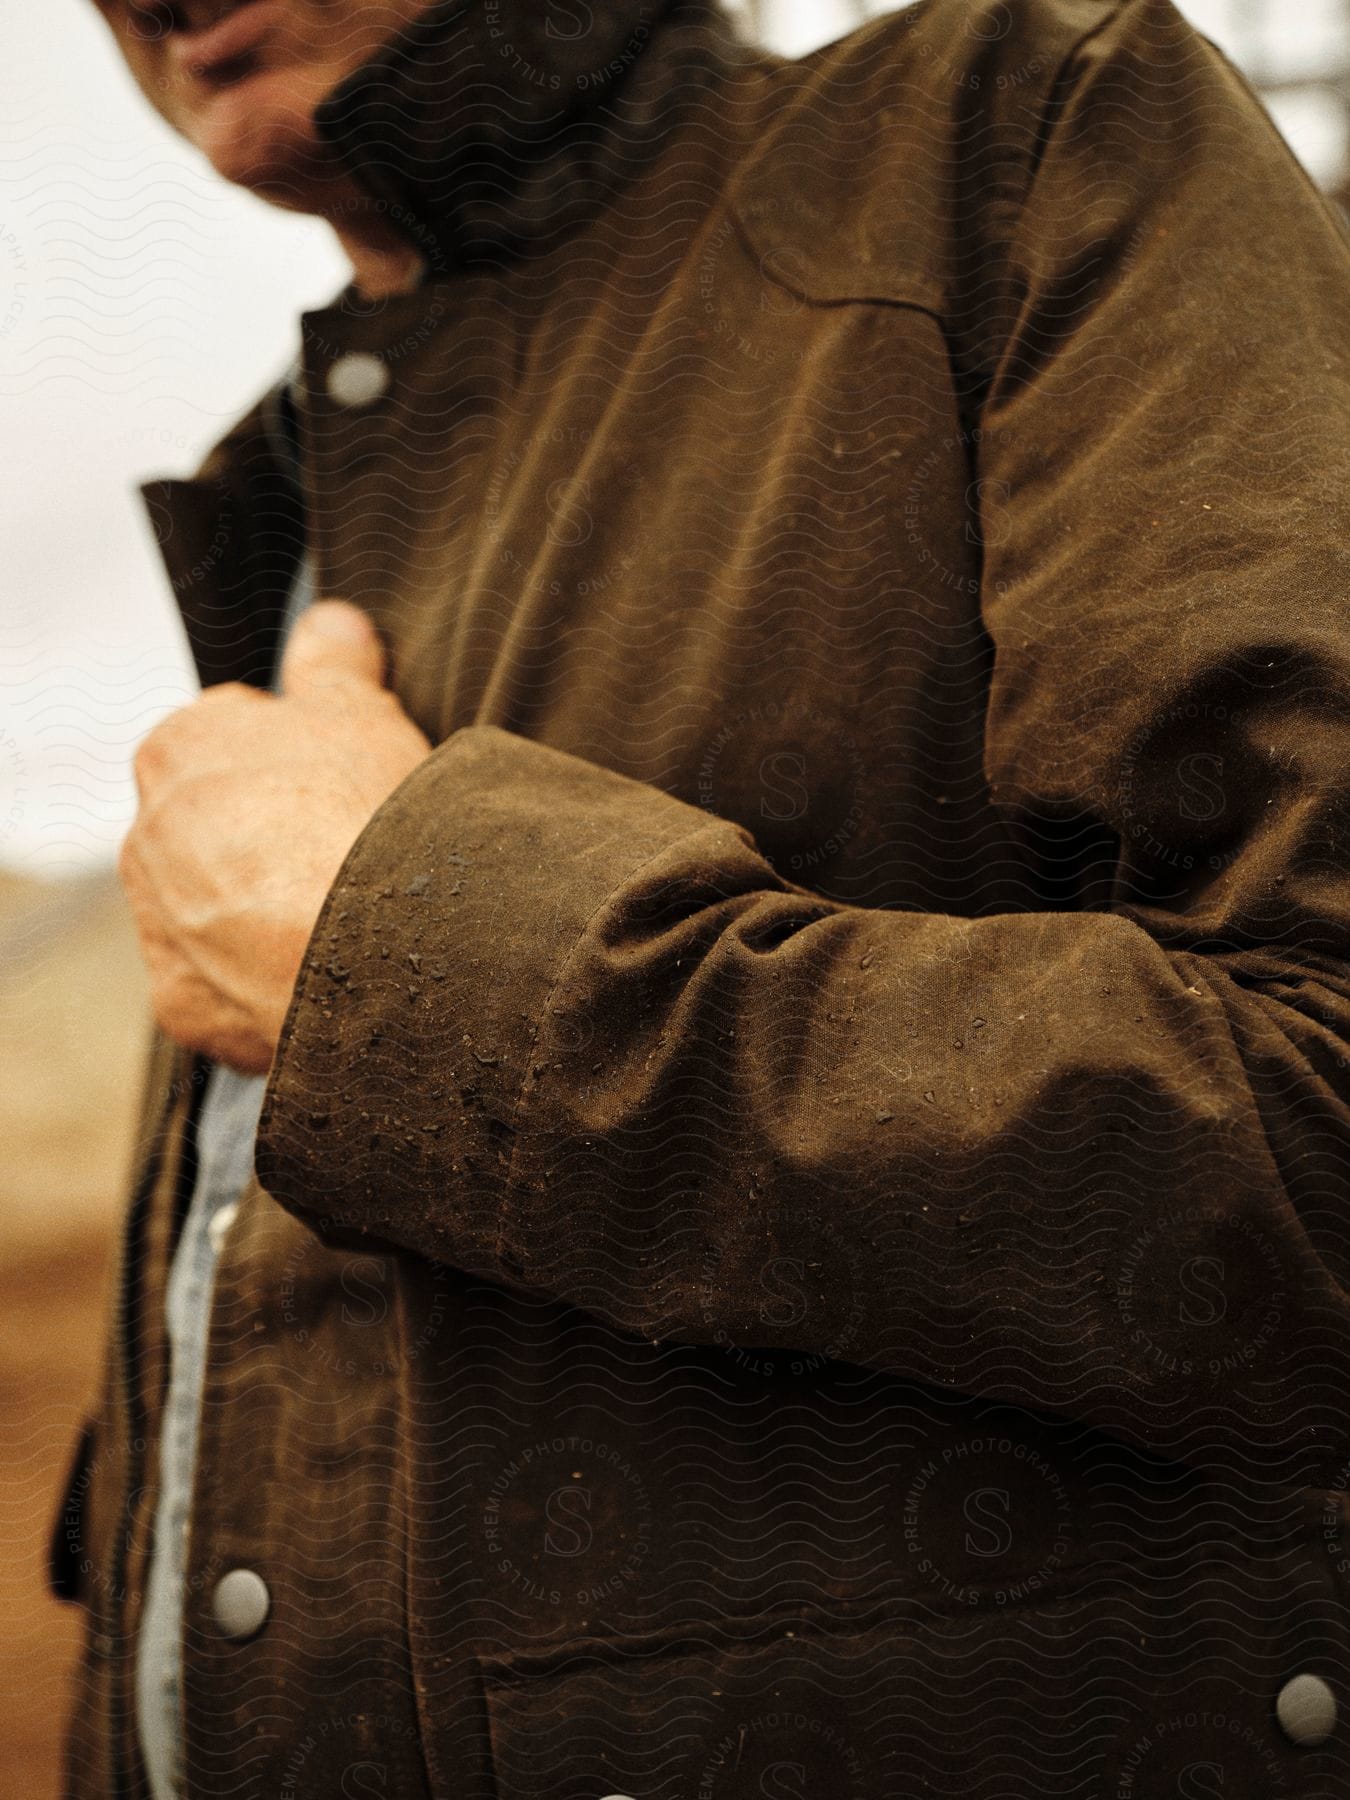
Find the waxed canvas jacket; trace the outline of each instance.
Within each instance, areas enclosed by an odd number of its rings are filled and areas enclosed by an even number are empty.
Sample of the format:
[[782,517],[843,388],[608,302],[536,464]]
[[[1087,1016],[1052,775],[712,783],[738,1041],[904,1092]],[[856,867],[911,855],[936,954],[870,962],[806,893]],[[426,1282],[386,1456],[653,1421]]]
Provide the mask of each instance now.
[[[1350,1792],[1350,632],[1350,261],[1344,235],[1227,63],[1163,0],[929,0],[795,64],[742,48],[701,0],[548,9],[456,0],[347,82],[320,110],[322,129],[425,257],[417,290],[376,304],[351,293],[304,320],[297,481],[278,452],[277,395],[242,420],[196,476],[146,490],[202,680],[267,681],[302,539],[322,591],[369,607],[390,644],[395,691],[436,747],[355,844],[315,929],[268,1085],[255,1175],[223,1250],[212,1314],[186,1595],[184,1725],[189,1796],[431,1795],[452,1800],[874,1800],[895,1795],[1332,1797]],[[158,1041],[152,1056],[105,1382],[54,1527],[53,1578],[90,1619],[69,1744],[71,1796],[142,1796],[131,1684],[166,1376],[163,1283],[190,1185],[202,1063]],[[241,1566],[267,1583],[267,1623],[242,1642],[220,1629],[212,1595]]]

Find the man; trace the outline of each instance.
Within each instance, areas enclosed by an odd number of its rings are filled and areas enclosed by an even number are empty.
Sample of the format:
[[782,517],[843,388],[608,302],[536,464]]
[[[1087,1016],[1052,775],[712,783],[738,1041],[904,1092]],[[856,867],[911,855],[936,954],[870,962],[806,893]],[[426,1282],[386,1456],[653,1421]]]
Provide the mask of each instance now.
[[1346,240],[1237,77],[1164,0],[930,0],[795,65],[739,47],[706,0],[102,3],[146,94],[229,178],[335,223],[357,274],[335,306],[305,318],[299,374],[235,427],[195,479],[147,489],[206,693],[146,740],[125,867],[159,1019],[104,1391],[56,1524],[54,1578],[91,1616],[68,1762],[72,1795],[740,1796],[1345,1794],[1349,1649],[1350,697]]

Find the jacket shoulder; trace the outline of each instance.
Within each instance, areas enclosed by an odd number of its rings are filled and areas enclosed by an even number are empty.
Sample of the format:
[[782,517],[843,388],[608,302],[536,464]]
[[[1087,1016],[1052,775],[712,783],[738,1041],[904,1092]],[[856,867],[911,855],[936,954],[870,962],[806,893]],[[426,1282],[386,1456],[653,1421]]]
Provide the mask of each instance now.
[[1093,79],[1115,61],[1129,70],[1126,80],[1166,82],[1181,39],[1200,40],[1169,0],[919,0],[776,72],[770,127],[732,185],[731,208],[765,265],[789,271],[805,298],[826,301],[872,298],[941,309],[952,257],[970,254],[970,237],[1017,208],[1027,189],[1055,98],[1075,79]]

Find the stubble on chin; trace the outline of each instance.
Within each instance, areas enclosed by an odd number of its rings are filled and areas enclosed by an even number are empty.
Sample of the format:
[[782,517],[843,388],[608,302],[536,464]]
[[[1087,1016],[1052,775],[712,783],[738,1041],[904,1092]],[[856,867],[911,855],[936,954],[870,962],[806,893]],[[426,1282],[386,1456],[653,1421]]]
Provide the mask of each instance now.
[[322,210],[322,199],[337,177],[331,149],[319,138],[313,123],[314,110],[333,84],[317,79],[301,81],[291,74],[285,82],[267,83],[281,91],[249,93],[247,85],[237,97],[228,95],[208,112],[193,135],[199,148],[222,177],[277,205],[304,211]]

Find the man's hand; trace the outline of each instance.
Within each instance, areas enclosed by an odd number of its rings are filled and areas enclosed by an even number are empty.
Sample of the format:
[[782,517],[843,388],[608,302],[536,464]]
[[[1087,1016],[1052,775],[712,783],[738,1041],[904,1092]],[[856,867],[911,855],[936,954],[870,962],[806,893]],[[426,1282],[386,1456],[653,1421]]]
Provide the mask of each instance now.
[[150,980],[154,1016],[169,1038],[245,1073],[268,1072],[306,946],[325,897],[350,847],[380,804],[429,753],[432,746],[383,684],[385,654],[368,615],[343,602],[321,600],[300,617],[285,650],[280,698],[240,684],[217,685],[154,728],[134,759],[140,806],[121,853],[119,871],[131,903]]

